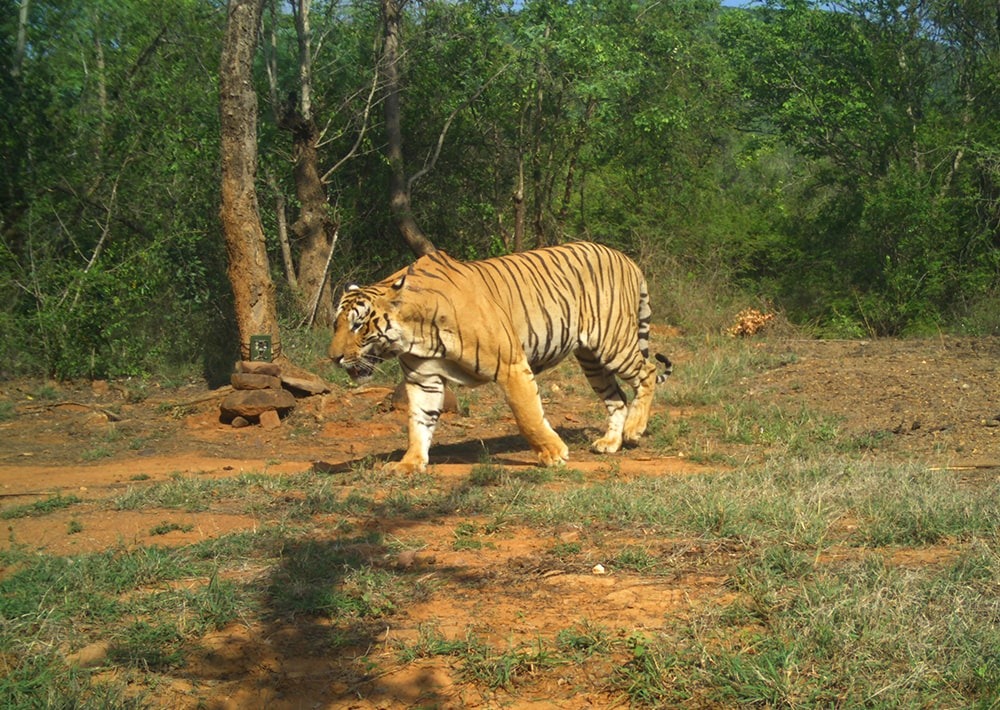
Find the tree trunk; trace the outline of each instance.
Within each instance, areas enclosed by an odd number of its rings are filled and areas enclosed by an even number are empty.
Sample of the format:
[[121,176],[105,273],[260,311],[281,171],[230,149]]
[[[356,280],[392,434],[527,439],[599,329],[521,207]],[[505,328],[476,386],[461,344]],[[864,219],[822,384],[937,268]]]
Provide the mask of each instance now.
[[286,280],[294,292],[298,289],[296,273],[288,233],[286,210],[286,199],[280,185],[273,175],[268,172],[267,181],[272,191],[275,203],[276,228]]
[[[545,68],[540,58],[536,65],[536,73],[534,91],[534,111],[530,119],[532,133],[531,148],[531,171],[533,204],[532,209],[532,222],[535,238],[535,247],[545,247],[548,243],[545,231],[543,214],[548,195],[543,177],[542,154],[543,135],[546,131],[545,110],[544,102],[545,98],[544,80]],[[546,23],[543,37],[547,42],[551,33],[551,25]]]
[[280,126],[290,131],[293,137],[295,163],[294,178],[300,209],[299,214],[291,229],[301,247],[297,273],[298,305],[306,321],[329,325],[333,324],[334,312],[327,271],[331,252],[335,245],[338,226],[330,213],[326,191],[318,167],[317,143],[320,137],[315,123],[289,106]]
[[424,234],[413,217],[403,155],[401,123],[399,61],[401,29],[401,9],[403,3],[399,0],[382,0],[381,5],[384,33],[384,42],[381,69],[386,89],[385,105],[385,115],[387,138],[387,156],[390,166],[390,208],[397,226],[410,249],[418,256],[436,251],[434,245]]
[[27,29],[30,4],[30,0],[21,0],[19,10],[19,14],[18,27],[14,55],[11,64],[10,74],[12,78],[17,79],[21,76],[25,55],[27,40]]
[[276,359],[283,359],[276,313],[275,293],[269,270],[263,230],[260,219],[255,184],[257,165],[257,100],[252,81],[252,68],[264,0],[230,0],[220,64],[220,114],[221,196],[220,219],[228,257],[228,275],[233,289],[235,313],[239,332],[241,358],[250,359],[250,339],[252,335],[271,335],[272,352]]

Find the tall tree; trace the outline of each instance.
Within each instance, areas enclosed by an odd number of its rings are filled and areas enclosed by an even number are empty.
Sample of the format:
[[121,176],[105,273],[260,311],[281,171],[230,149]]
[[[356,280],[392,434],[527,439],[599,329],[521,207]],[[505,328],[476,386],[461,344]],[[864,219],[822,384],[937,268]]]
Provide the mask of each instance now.
[[235,313],[239,332],[241,357],[250,358],[250,340],[253,335],[271,335],[274,355],[282,357],[274,288],[270,275],[263,228],[261,224],[255,185],[257,166],[257,99],[252,79],[253,61],[260,29],[264,0],[230,0],[220,66],[220,122],[221,199],[220,216],[228,258],[228,274],[233,289]]
[[404,158],[400,96],[401,90],[400,63],[403,0],[380,0],[384,33],[382,58],[380,66],[385,87],[384,107],[387,139],[387,155],[390,166],[390,207],[395,221],[405,241],[412,251],[419,256],[435,251],[435,247],[420,228],[413,214]]
[[295,24],[298,52],[297,91],[289,92],[287,100],[279,101],[277,84],[277,52],[272,50],[269,57],[269,76],[271,80],[271,92],[278,125],[291,135],[293,143],[293,173],[299,212],[290,229],[299,247],[297,268],[290,264],[286,265],[303,322],[330,325],[333,319],[333,304],[327,272],[337,243],[339,225],[330,206],[320,164],[319,143],[323,135],[316,123],[313,107],[313,43],[310,19],[311,0],[290,0]]

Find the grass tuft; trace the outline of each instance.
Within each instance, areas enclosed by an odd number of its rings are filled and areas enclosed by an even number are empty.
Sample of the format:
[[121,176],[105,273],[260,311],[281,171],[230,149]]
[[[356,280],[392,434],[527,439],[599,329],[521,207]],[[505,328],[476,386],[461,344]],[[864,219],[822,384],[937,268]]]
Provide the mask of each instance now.
[[38,517],[46,515],[58,510],[64,509],[82,502],[81,498],[71,495],[67,496],[57,495],[46,499],[28,504],[11,507],[0,512],[0,519],[10,520],[27,517]]

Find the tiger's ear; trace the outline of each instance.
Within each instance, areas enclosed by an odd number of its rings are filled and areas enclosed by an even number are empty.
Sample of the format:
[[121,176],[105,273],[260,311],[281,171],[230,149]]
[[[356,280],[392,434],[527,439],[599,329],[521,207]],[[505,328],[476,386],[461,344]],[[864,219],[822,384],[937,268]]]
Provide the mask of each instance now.
[[354,283],[349,283],[345,288],[345,292],[348,292],[360,290],[360,286],[359,285]]
[[392,283],[392,289],[395,291],[399,291],[403,288],[406,278],[405,274],[397,279],[397,280]]

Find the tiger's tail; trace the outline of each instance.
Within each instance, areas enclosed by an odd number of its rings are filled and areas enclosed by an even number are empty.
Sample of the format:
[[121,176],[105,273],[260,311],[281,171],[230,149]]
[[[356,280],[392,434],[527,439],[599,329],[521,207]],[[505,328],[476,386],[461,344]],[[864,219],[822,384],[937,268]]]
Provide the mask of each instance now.
[[667,380],[670,375],[672,374],[673,366],[672,362],[664,355],[660,353],[656,353],[654,357],[664,365],[664,372],[657,374],[656,383],[660,384]]
[[[638,317],[638,341],[640,352],[645,359],[649,360],[649,336],[652,313],[649,303],[649,297],[646,284],[643,279],[640,287]],[[658,352],[654,357],[664,365],[664,371],[658,374],[656,380],[657,384],[663,383],[672,373],[673,366],[671,360]]]

